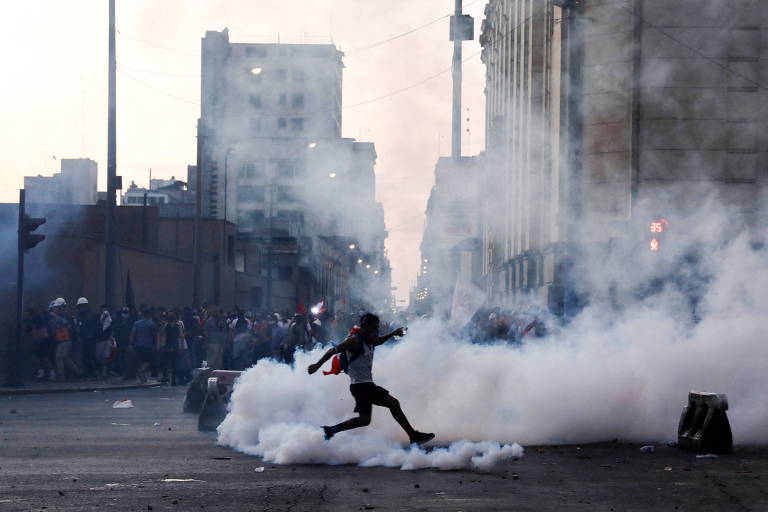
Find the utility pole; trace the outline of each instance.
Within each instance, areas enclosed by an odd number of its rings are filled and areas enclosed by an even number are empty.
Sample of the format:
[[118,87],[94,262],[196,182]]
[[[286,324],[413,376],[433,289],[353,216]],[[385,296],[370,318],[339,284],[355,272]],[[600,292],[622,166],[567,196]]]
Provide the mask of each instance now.
[[200,239],[202,208],[202,175],[204,158],[202,152],[204,148],[204,126],[201,118],[199,119],[197,129],[197,153],[195,179],[195,212],[193,232],[193,294],[192,301],[194,306],[200,306]]
[[453,44],[452,79],[453,94],[452,99],[452,124],[451,155],[454,161],[459,161],[461,157],[461,106],[462,84],[462,39],[460,36],[460,27],[462,12],[462,0],[455,0],[455,12],[451,19],[452,30],[451,37]]
[[461,110],[462,88],[462,42],[474,39],[474,20],[471,16],[462,14],[462,0],[455,0],[455,11],[450,20],[450,27],[449,40],[453,41],[452,80],[453,84],[452,107],[452,123],[451,154],[453,161],[458,162],[461,158]]
[[104,302],[109,310],[113,310],[115,261],[115,224],[114,220],[116,195],[116,61],[115,34],[115,0],[109,0],[109,35],[108,78],[108,144],[107,167],[107,195],[105,209],[105,293]]

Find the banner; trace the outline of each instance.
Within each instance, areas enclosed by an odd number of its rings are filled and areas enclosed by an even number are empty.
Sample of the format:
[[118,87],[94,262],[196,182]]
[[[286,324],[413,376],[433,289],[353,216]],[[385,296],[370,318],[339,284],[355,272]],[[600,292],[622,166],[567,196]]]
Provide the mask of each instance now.
[[486,299],[486,293],[467,278],[459,276],[455,287],[450,316],[449,325],[452,329],[459,330],[468,324],[474,315],[483,305]]

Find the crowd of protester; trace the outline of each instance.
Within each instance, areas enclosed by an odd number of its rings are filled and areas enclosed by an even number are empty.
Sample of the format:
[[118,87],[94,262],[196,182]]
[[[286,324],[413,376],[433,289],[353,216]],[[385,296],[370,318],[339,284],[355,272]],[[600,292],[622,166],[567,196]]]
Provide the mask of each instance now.
[[518,310],[514,310],[499,308],[482,308],[473,316],[472,320],[466,328],[468,337],[475,343],[504,342],[509,344],[518,345],[535,338],[541,338],[547,335],[549,326],[553,325],[553,317],[547,310],[531,305],[524,305]]
[[[204,366],[214,369],[244,370],[265,357],[292,364],[296,349],[309,349],[316,345],[342,341],[358,321],[359,313],[331,313],[317,307],[309,311],[268,313],[233,309],[227,312],[215,305],[169,308],[141,304],[136,310],[126,305],[113,314],[103,305],[96,311],[85,297],[80,297],[72,310],[62,297],[52,301],[45,312],[27,308],[25,327],[38,378],[51,380],[120,378],[127,381],[145,382],[153,378],[172,386],[185,384],[192,378],[192,369]],[[515,344],[546,336],[554,320],[547,310],[533,306],[525,306],[515,311],[498,308],[481,308],[461,333],[475,343],[501,342]]]
[[126,305],[113,314],[104,305],[97,311],[92,308],[87,298],[81,297],[72,311],[63,297],[52,301],[46,311],[26,310],[25,327],[38,378],[52,380],[121,378],[127,381],[146,382],[153,378],[173,386],[186,384],[191,378],[193,369],[204,366],[214,369],[244,370],[265,357],[291,364],[296,348],[309,349],[318,343],[323,344],[342,340],[357,322],[359,314],[343,313],[334,314],[321,310],[303,311],[291,314],[286,312],[255,312],[238,309],[226,311],[214,305],[205,305],[199,308],[185,307],[169,308],[146,305],[139,306],[137,311]]

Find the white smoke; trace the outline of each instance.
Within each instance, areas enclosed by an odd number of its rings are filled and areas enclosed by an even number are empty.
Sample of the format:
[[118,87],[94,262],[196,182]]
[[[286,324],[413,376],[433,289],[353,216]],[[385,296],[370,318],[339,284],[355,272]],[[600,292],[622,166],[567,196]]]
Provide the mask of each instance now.
[[[436,442],[450,447],[429,452],[402,449],[407,438],[386,409],[375,408],[372,426],[339,434],[327,443],[319,426],[333,424],[352,416],[353,403],[346,376],[307,375],[305,367],[319,358],[324,349],[297,354],[295,368],[265,360],[243,374],[234,389],[230,413],[219,429],[219,443],[279,463],[310,463],[382,465],[411,469],[421,467],[490,467],[499,459],[522,456],[522,449],[513,442],[528,444],[598,442],[617,438],[623,441],[673,441],[680,413],[691,389],[729,394],[729,414],[736,443],[768,443],[768,405],[763,394],[768,387],[768,344],[765,340],[765,319],[768,315],[768,252],[745,234],[720,238],[718,230],[704,237],[690,236],[690,244],[699,244],[700,261],[681,271],[682,281],[670,281],[656,293],[616,307],[607,300],[596,300],[567,327],[552,330],[547,338],[532,340],[517,348],[505,344],[477,345],[457,338],[437,319],[417,321],[402,341],[377,348],[374,379],[398,398],[415,429],[436,432]],[[607,260],[594,262],[590,271],[616,279],[624,272],[628,281],[639,281],[636,268],[610,268]],[[702,287],[694,322],[688,297],[692,281]]]

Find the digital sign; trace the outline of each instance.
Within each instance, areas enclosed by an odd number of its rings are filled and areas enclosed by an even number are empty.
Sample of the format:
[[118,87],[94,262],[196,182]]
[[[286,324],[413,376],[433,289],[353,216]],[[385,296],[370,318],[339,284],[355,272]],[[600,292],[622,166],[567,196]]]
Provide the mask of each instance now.
[[661,235],[667,231],[668,226],[668,222],[663,218],[659,218],[650,222],[649,227],[649,231],[653,236],[649,242],[648,247],[651,252],[656,252],[660,251],[661,247]]

